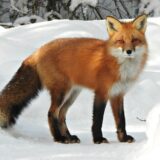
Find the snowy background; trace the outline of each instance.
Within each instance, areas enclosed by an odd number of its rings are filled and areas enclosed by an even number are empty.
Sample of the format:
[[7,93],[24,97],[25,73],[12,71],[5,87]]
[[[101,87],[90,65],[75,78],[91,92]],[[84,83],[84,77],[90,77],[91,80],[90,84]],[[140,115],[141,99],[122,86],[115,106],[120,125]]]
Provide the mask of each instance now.
[[[146,68],[136,84],[125,97],[125,109],[127,125],[127,131],[136,138],[136,142],[131,144],[125,143],[119,143],[116,137],[115,128],[112,114],[109,103],[106,109],[104,118],[103,129],[104,136],[108,139],[110,143],[97,145],[92,142],[91,128],[92,120],[92,115],[93,93],[85,89],[80,95],[69,111],[67,118],[68,126],[72,133],[78,135],[81,140],[81,144],[59,144],[54,142],[50,133],[47,121],[47,114],[50,104],[50,99],[49,94],[45,91],[41,92],[38,98],[36,98],[22,114],[13,128],[6,131],[1,129],[0,130],[0,159],[5,160],[64,160],[72,160],[76,159],[93,160],[105,159],[114,160],[126,160],[130,159],[137,160],[159,160],[160,155],[159,151],[160,141],[160,76],[160,57],[159,52],[160,38],[160,18],[150,18],[148,21],[148,26],[146,35],[149,45],[149,59]],[[106,39],[108,37],[104,20],[86,21],[55,20],[55,21],[36,23],[36,24],[21,26],[10,29],[5,29],[0,26],[0,90],[9,81],[24,59],[43,44],[53,39],[64,37],[94,37],[102,39]]]
[[109,14],[118,18],[131,18],[135,17],[140,14],[145,13],[151,16],[160,16],[160,0],[0,0],[0,23],[7,27],[11,27],[19,25],[22,25],[30,23],[34,23],[42,21],[49,21],[53,19],[67,19],[90,20],[105,19]]

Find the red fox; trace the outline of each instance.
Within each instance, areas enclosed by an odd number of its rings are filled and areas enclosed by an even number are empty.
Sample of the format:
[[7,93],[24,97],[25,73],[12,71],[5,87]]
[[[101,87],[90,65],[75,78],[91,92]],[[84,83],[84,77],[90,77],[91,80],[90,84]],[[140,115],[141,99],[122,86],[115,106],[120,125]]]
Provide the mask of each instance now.
[[93,109],[93,120],[92,131],[94,143],[108,143],[107,139],[103,137],[102,130],[101,131],[102,125],[103,117],[107,101],[110,101],[114,117],[117,130],[117,136],[120,142],[133,142],[134,138],[126,133],[123,101],[124,95],[133,84],[143,69],[147,59],[147,44],[145,36],[147,21],[146,15],[141,15],[132,21],[124,22],[118,20],[110,16],[106,20],[106,24],[109,35],[109,40],[102,40],[91,38],[65,38],[52,41],[46,44],[40,48],[30,56],[24,60],[21,66],[11,80],[2,91],[0,95],[0,125],[3,129],[13,125],[21,112],[33,98],[35,98],[41,89],[45,88],[49,91],[51,98],[51,105],[48,114],[48,121],[51,132],[56,142],[65,143],[79,143],[80,141],[76,135],[71,135],[69,131],[65,120],[67,111],[79,94],[82,88],[86,87],[92,90],[95,94]]

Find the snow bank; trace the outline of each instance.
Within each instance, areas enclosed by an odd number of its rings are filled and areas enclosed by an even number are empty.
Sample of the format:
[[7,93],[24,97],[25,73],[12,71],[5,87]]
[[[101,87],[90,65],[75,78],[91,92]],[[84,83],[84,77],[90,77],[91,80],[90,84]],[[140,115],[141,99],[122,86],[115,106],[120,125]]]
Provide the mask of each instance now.
[[5,28],[1,26],[0,25],[0,30],[5,30]]
[[5,28],[1,26],[0,27],[0,32],[5,31]]
[[[160,104],[159,104],[155,106],[150,112],[147,119],[147,129],[146,133],[148,138],[148,145],[152,147],[155,147],[160,146]],[[160,151],[159,154],[160,156]]]
[[159,104],[155,106],[150,112],[147,119],[147,128],[146,132],[148,140],[146,144],[145,144],[143,148],[140,152],[139,155],[134,159],[137,160],[152,160],[150,159],[159,160],[160,158],[160,154],[159,150],[160,146],[160,104]]

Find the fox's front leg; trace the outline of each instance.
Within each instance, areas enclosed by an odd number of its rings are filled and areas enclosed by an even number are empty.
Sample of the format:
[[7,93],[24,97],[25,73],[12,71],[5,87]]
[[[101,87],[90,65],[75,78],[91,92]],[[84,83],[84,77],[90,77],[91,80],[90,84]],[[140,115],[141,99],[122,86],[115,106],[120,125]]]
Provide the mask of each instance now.
[[120,142],[130,142],[130,143],[134,141],[134,138],[126,133],[125,118],[124,109],[123,100],[123,96],[121,95],[117,95],[119,96],[116,96],[110,99],[112,109],[116,125],[117,129],[117,136]]
[[101,131],[102,127],[103,117],[107,101],[103,98],[102,98],[98,95],[96,94],[95,96],[93,108],[93,122],[92,129],[93,139],[94,143],[100,144],[101,143],[106,143],[108,142],[107,139],[104,138],[102,133],[102,129]]

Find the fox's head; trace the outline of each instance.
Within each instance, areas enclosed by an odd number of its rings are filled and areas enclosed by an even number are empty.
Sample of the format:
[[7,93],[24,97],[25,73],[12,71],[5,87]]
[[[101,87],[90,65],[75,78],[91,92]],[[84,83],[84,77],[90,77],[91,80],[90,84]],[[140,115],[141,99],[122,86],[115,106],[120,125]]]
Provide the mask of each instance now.
[[146,15],[142,15],[140,16],[139,16],[132,21],[128,22],[122,22],[118,20],[113,17],[109,16],[106,21],[107,25],[107,29],[109,34],[109,43],[111,50],[112,55],[118,58],[126,59],[130,58],[129,59],[133,58],[138,57],[144,53],[147,49],[147,45],[145,37],[145,34],[147,22],[147,17]]

